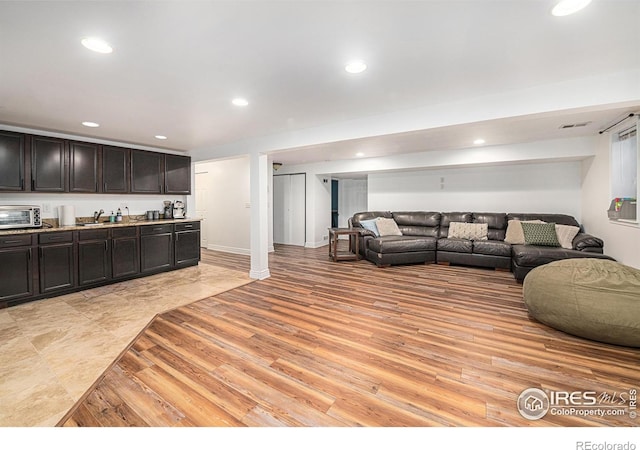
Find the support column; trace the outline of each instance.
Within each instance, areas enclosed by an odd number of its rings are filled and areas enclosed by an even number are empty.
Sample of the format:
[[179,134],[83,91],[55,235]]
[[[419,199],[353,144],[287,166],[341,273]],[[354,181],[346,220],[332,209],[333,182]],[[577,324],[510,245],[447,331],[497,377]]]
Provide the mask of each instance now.
[[268,214],[268,159],[266,155],[255,152],[250,154],[250,184],[251,220],[250,233],[251,237],[250,241],[251,247],[251,264],[250,277],[256,279],[264,279],[270,277],[268,265],[268,235],[269,231]]

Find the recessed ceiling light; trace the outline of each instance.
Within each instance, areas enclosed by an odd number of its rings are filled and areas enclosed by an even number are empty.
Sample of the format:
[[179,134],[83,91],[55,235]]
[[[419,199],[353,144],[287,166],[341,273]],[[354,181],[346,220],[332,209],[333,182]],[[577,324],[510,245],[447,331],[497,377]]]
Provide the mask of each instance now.
[[355,60],[350,62],[345,66],[345,70],[349,73],[353,74],[357,74],[362,72],[366,70],[367,66],[365,62],[361,60]]
[[88,37],[81,40],[82,45],[91,50],[96,52],[105,54],[112,53],[113,49],[107,42],[99,38],[93,37]]
[[592,0],[561,0],[552,10],[552,15],[557,16],[566,16],[574,13],[586,7]]
[[476,139],[473,142],[474,145],[481,145],[485,143],[486,141],[484,139],[480,138]]
[[362,157],[366,155],[362,152],[359,152],[354,155],[357,157]]
[[162,135],[155,135],[155,138],[161,140],[166,140],[167,138],[166,136]]
[[232,104],[236,106],[246,106],[249,104],[247,100],[243,98],[235,98],[232,100]]
[[98,123],[87,121],[85,121],[81,124],[87,127],[99,127],[100,125]]

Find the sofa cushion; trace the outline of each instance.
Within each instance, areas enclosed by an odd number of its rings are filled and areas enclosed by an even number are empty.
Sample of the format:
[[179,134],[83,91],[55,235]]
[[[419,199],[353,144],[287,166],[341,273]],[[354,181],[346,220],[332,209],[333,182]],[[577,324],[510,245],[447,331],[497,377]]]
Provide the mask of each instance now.
[[573,240],[579,231],[579,227],[557,224],[555,226],[557,237],[561,247],[568,249],[573,249]]
[[534,267],[558,260],[574,258],[600,258],[613,260],[613,258],[602,254],[573,250],[564,249],[561,247],[551,247],[524,245],[512,245],[512,260],[515,265],[523,267]]
[[575,226],[580,226],[580,225],[573,216],[562,214],[529,213],[510,213],[507,215],[507,219],[510,220],[514,219],[524,221],[540,220],[544,222]]
[[437,238],[440,224],[441,213],[437,212],[409,211],[407,212],[402,211],[392,213],[394,219],[403,235],[422,236],[429,236]]
[[376,222],[377,219],[369,219],[367,220],[361,220],[360,219],[359,224],[361,227],[374,233],[375,237],[380,236],[380,234],[377,227]]
[[375,219],[379,217],[383,217],[390,218],[392,217],[391,212],[387,211],[369,211],[365,212],[359,212],[354,214],[351,219],[352,225],[354,227],[360,227],[360,221],[363,220]]
[[432,251],[436,251],[436,239],[432,237],[402,236],[381,236],[381,237],[369,239],[367,242],[368,249],[377,253],[398,253],[409,252]]
[[437,251],[445,251],[461,253],[472,253],[473,248],[473,244],[471,240],[464,239],[448,238],[440,238],[437,242]]
[[530,245],[537,245],[555,247],[560,247],[560,243],[558,241],[554,223],[543,223],[543,224],[523,222],[522,226],[525,238],[525,244]]
[[500,241],[505,239],[505,235],[507,226],[507,217],[506,213],[479,213],[473,212],[473,223],[486,223],[488,226],[488,231],[487,235],[489,240],[496,240]]
[[464,222],[469,223],[473,222],[473,214],[470,212],[449,212],[447,213],[442,213],[441,216],[439,235],[440,238],[447,238],[449,226],[451,222]]
[[475,240],[487,240],[488,224],[484,223],[473,223],[455,222],[451,222],[449,226],[448,238],[455,238]]
[[478,254],[497,256],[511,257],[511,245],[503,241],[495,240],[489,240],[485,241],[473,241],[473,253]]
[[378,230],[380,236],[401,236],[402,234],[393,218],[383,218],[381,217],[376,219],[376,226]]

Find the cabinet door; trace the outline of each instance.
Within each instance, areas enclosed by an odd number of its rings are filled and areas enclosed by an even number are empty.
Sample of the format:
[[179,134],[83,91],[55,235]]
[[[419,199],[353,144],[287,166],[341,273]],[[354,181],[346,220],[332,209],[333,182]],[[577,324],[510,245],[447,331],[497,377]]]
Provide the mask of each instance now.
[[33,263],[32,265],[33,249],[22,247],[20,248],[4,249],[0,251],[0,274],[2,274],[2,280],[0,283],[0,302],[16,299],[29,297],[34,295],[33,272]]
[[102,162],[103,192],[108,193],[125,193],[129,192],[129,180],[130,150],[125,148],[103,146],[102,153]]
[[138,248],[138,240],[138,237],[128,238],[112,239],[112,275],[114,279],[138,274],[140,271],[140,260]]
[[191,158],[189,157],[173,155],[165,155],[165,194],[191,194]]
[[75,271],[74,256],[74,248],[73,243],[64,243],[66,244],[49,245],[40,247],[40,288],[42,294],[70,288],[75,287],[75,279],[74,275]]
[[89,192],[94,193],[98,191],[98,146],[94,144],[71,141],[69,144],[69,192]]
[[162,193],[163,179],[163,154],[159,153],[145,151],[131,150],[131,193],[151,193],[158,194]]
[[193,231],[175,232],[175,266],[185,266],[197,264],[200,259],[200,230]]
[[146,235],[140,237],[141,251],[141,273],[164,270],[172,267],[173,263],[173,233],[158,234]]
[[79,285],[82,286],[107,281],[110,277],[110,263],[109,244],[108,240],[78,242],[78,261]]
[[0,132],[0,191],[24,191],[25,154],[25,140],[24,135],[15,133],[5,132]]
[[65,148],[65,144],[64,140],[51,138],[32,136],[31,162],[32,178],[32,191],[57,192],[66,192]]

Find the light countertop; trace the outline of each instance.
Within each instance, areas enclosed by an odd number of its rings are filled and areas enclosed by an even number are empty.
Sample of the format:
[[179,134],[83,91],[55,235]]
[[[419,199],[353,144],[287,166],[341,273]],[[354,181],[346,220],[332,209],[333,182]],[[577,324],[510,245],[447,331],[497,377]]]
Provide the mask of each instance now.
[[32,233],[41,233],[67,231],[84,230],[101,229],[119,227],[136,226],[159,225],[178,223],[202,221],[202,219],[196,218],[188,218],[184,219],[170,219],[148,220],[130,220],[112,223],[110,222],[101,222],[103,225],[84,226],[86,225],[48,227],[34,228],[8,229],[0,230],[0,235],[8,235]]

